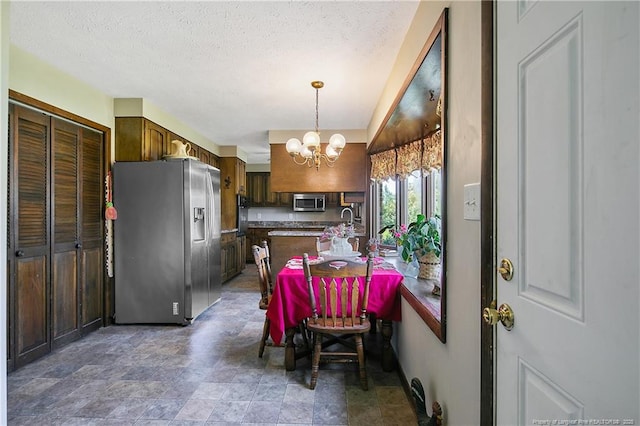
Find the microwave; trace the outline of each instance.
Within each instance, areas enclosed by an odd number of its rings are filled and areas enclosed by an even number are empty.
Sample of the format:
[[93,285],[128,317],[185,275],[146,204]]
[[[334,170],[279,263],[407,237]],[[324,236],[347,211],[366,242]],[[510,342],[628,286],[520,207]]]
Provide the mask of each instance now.
[[325,211],[325,194],[293,194],[293,211],[314,212],[321,212]]

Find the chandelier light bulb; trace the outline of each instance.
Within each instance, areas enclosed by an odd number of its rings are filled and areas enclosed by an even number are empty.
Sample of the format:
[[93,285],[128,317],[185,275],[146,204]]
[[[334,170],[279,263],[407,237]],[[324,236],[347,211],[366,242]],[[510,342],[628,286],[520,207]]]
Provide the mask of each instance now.
[[329,144],[326,148],[326,154],[329,159],[336,159],[339,155],[339,153],[330,145]]
[[289,154],[293,156],[299,153],[302,147],[302,143],[297,139],[296,138],[292,138],[287,141],[286,145],[286,149]]
[[303,145],[301,150],[299,153],[303,158],[307,159],[312,158],[313,154],[313,153],[309,148],[309,147]]
[[314,131],[308,131],[303,137],[303,144],[304,146],[309,148],[310,149],[315,149],[319,147],[320,145],[320,137],[318,133]]
[[329,145],[337,151],[338,151],[344,148],[346,144],[346,140],[345,137],[341,134],[333,134],[329,140]]

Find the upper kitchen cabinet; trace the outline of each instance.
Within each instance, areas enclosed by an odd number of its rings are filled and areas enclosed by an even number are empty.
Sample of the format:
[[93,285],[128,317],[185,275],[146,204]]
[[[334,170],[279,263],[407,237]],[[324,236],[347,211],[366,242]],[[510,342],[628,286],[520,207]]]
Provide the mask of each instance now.
[[115,141],[116,161],[149,161],[160,160],[163,156],[172,153],[171,138],[171,133],[164,128],[142,117],[116,117],[115,122]]
[[[319,169],[296,164],[287,152],[284,144],[271,144],[271,191],[278,192],[319,192],[323,193],[336,192],[364,192],[367,188],[370,163],[366,153],[366,143],[347,143],[339,158],[331,168],[323,161]],[[323,143],[322,152],[327,148]]]
[[245,162],[235,157],[220,157],[221,186],[220,184],[222,221],[221,225],[223,230],[229,230],[237,227],[237,195],[246,195],[246,166]]
[[241,159],[234,157],[220,157],[221,181],[221,187],[234,190],[234,194],[246,195],[246,163]]
[[247,178],[247,196],[250,206],[255,207],[278,207],[282,206],[287,207],[291,207],[292,203],[292,198],[291,193],[277,193],[271,190],[271,180],[269,172],[250,172],[246,174]]

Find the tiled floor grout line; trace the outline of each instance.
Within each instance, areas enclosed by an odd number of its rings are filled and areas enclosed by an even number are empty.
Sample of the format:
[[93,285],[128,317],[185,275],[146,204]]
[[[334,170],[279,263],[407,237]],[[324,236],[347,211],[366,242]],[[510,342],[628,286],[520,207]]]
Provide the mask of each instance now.
[[[309,390],[310,362],[304,358],[298,361],[297,369],[291,373],[284,370],[284,348],[268,346],[262,359],[256,356],[265,313],[257,308],[259,295],[254,269],[248,267],[242,274],[223,285],[222,299],[188,326],[158,325],[116,325],[100,329],[8,375],[8,419],[10,425],[205,425],[213,424],[308,425],[416,425],[415,415],[397,372],[384,373],[376,359],[368,359],[369,391],[361,390],[355,365],[322,365],[316,390]],[[375,338],[367,343],[373,347],[378,343]]]

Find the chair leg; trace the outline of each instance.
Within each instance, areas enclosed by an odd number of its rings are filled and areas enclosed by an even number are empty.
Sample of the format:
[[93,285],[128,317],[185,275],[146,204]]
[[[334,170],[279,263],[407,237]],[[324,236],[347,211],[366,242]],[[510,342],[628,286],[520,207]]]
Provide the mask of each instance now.
[[262,336],[259,349],[259,357],[262,358],[267,340],[269,336],[270,322],[269,318],[265,315],[265,319],[264,323]]
[[311,338],[311,334],[307,328],[306,326],[307,322],[306,318],[305,320],[300,321],[302,322],[299,325],[299,330],[303,338],[304,346],[307,351],[311,352],[312,346],[311,348],[310,342]]
[[319,369],[320,358],[322,349],[322,335],[317,333],[313,333],[314,348],[313,352],[312,361],[312,369],[311,376],[310,389],[315,389],[318,377]]
[[368,390],[368,382],[365,362],[364,349],[363,343],[362,334],[356,334],[355,338],[358,360],[360,380],[363,390]]

